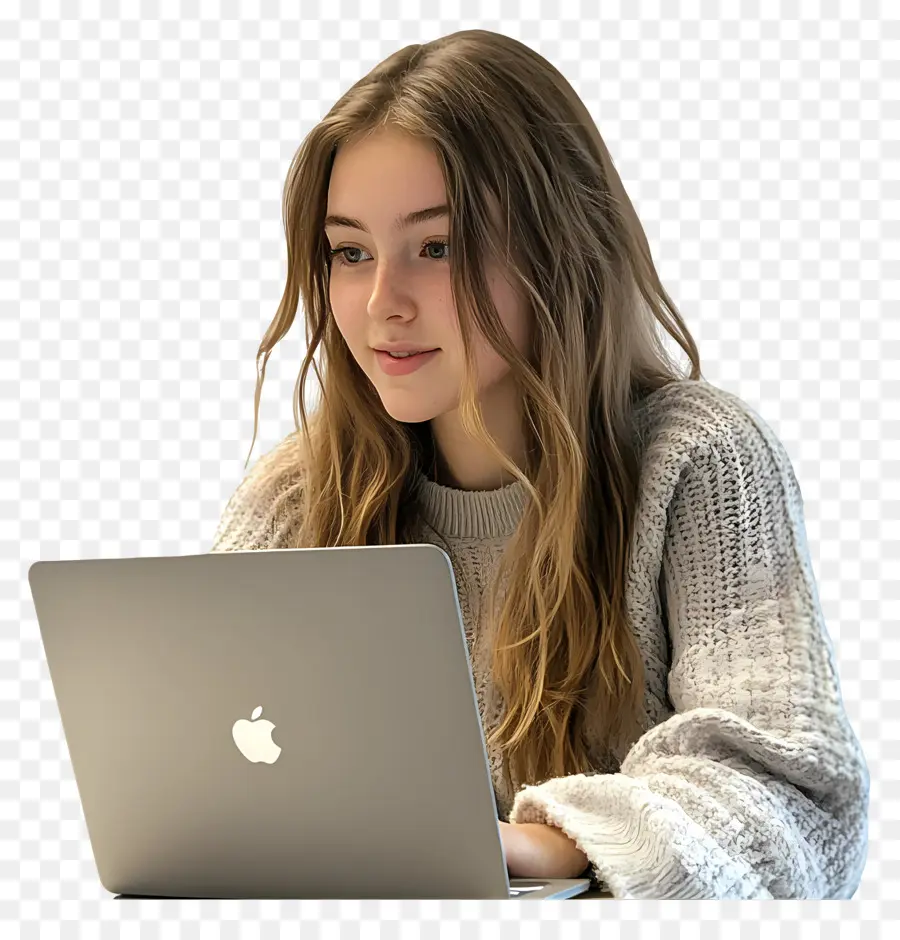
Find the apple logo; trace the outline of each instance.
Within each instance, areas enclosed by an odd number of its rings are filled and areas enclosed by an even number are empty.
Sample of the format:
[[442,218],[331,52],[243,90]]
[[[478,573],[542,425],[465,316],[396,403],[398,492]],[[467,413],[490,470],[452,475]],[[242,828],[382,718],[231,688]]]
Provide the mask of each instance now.
[[257,706],[252,712],[250,720],[240,719],[235,722],[232,728],[232,735],[236,745],[243,755],[252,762],[263,762],[271,764],[278,758],[282,749],[270,738],[275,725],[269,720],[257,720],[262,712],[262,706]]

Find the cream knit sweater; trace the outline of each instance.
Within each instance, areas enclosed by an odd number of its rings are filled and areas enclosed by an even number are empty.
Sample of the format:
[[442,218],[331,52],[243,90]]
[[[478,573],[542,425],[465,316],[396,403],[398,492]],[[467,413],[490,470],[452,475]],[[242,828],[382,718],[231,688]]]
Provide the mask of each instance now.
[[[741,399],[704,381],[684,379],[652,393],[635,411],[635,428],[642,452],[641,489],[627,589],[628,611],[645,661],[647,726],[641,738],[611,766],[598,761],[597,772],[562,777],[507,793],[497,754],[489,754],[499,817],[516,823],[541,822],[561,827],[589,857],[592,878],[618,898],[851,898],[858,887],[867,855],[869,775],[864,755],[845,713],[832,645],[823,619],[807,545],[801,493],[786,451],[767,424]],[[486,636],[478,630],[482,594],[525,502],[519,481],[491,492],[452,489],[420,476],[416,493],[417,522],[404,541],[438,543],[452,560],[486,738],[501,714],[490,693]],[[282,547],[295,524],[298,477],[289,446],[296,431],[256,462],[225,505],[211,551]]]

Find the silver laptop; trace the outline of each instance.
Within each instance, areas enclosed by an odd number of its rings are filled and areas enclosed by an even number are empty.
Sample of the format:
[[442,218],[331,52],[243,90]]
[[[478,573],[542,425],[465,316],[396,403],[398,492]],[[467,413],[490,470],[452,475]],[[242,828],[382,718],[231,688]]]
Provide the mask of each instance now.
[[99,878],[105,889],[122,897],[384,899],[568,898],[589,890],[590,878],[544,880],[509,878],[450,556],[433,544],[206,553],[194,556],[37,561],[28,574],[45,653]]

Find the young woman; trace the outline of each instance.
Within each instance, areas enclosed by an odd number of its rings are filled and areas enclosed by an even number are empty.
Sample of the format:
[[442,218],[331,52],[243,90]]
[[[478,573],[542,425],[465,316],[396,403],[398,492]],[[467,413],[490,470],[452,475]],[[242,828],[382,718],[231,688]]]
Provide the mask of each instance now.
[[[848,722],[807,548],[801,493],[786,451],[765,422],[744,402],[702,379],[697,348],[654,268],[646,237],[591,115],[559,72],[529,47],[484,30],[468,30],[398,51],[351,88],[304,140],[289,170],[284,202],[288,268],[283,300],[259,348],[256,419],[267,357],[292,324],[301,297],[309,348],[301,367],[298,429],[255,463],[224,508],[212,551],[433,541],[452,558],[470,648],[508,866],[515,877],[566,877],[589,871],[618,898],[842,898],[854,895],[866,858],[869,775],[861,748]],[[309,421],[303,392],[313,363],[324,398]],[[665,351],[660,326],[686,352],[692,367],[684,377]]]

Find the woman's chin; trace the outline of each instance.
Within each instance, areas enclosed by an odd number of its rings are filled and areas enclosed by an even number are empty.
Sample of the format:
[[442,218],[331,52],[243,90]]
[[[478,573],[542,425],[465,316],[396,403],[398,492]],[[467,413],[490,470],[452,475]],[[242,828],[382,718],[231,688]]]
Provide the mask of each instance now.
[[415,424],[430,421],[434,416],[433,412],[412,401],[407,404],[397,401],[395,396],[388,396],[389,401],[382,397],[382,403],[388,415],[396,421],[405,424]]

